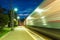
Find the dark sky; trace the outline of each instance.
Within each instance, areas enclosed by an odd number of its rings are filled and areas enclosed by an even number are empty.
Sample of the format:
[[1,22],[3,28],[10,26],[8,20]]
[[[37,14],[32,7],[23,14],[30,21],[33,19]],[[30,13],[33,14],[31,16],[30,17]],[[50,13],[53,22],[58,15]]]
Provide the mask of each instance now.
[[[38,6],[43,0],[12,0],[12,7],[14,8],[18,8],[18,12],[17,12],[21,19],[25,18],[26,17]],[[0,0],[0,5],[3,5],[1,6],[7,9],[10,9],[10,6],[11,2],[10,4],[11,0]]]

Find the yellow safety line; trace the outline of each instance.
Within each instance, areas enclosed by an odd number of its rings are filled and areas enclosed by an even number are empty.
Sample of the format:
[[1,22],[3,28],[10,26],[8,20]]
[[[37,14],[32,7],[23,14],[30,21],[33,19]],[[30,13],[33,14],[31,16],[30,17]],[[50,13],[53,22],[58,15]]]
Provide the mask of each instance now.
[[23,27],[28,34],[35,40],[37,40],[28,30],[24,27]]

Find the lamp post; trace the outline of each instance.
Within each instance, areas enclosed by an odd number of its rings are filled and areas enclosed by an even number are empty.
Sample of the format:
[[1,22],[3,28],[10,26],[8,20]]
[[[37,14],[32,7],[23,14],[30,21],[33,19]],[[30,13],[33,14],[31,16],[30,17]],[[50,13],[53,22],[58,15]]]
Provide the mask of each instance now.
[[15,8],[11,10],[11,30],[14,30],[14,15],[15,17],[14,12],[19,11],[17,10],[19,9]]
[[18,15],[17,17],[17,25],[19,25],[19,21],[20,17]]

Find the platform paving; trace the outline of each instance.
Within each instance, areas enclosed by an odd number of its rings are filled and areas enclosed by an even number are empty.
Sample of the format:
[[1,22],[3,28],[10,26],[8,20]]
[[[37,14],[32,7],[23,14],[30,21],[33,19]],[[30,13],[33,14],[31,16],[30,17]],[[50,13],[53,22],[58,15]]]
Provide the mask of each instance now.
[[0,39],[1,40],[34,40],[25,30],[23,27],[17,27],[13,30],[15,31],[11,31],[10,33],[7,33],[9,34],[4,37],[5,38]]

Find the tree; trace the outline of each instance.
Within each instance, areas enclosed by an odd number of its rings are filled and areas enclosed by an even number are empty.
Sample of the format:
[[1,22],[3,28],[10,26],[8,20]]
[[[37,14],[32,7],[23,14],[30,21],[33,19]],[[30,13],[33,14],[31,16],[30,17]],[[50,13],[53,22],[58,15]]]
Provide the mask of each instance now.
[[8,24],[9,19],[8,14],[4,14],[5,10],[7,12],[5,8],[0,8],[0,31],[2,31],[6,24]]
[[6,26],[4,25],[8,24],[8,23],[9,20],[8,15],[4,14],[0,14],[0,30],[1,30]]
[[6,12],[4,11],[8,11],[4,8],[3,9],[0,5],[0,14]]

